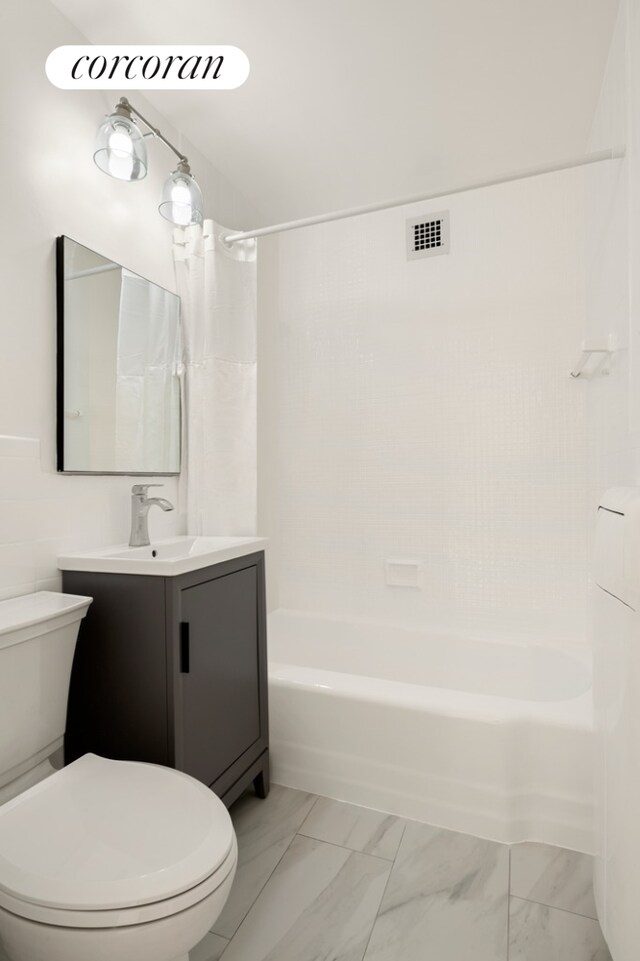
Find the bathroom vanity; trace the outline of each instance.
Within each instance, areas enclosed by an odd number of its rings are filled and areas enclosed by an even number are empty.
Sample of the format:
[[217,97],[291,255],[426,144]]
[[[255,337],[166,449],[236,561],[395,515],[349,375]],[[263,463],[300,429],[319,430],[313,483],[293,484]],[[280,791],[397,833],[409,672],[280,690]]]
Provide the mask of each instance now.
[[89,596],[94,599],[79,636],[71,680],[64,754],[67,764],[89,751],[109,758],[145,761],[174,767],[204,782],[229,806],[252,781],[259,796],[266,797],[269,782],[264,541],[257,538],[177,538],[145,548],[121,549],[60,557],[64,591]]

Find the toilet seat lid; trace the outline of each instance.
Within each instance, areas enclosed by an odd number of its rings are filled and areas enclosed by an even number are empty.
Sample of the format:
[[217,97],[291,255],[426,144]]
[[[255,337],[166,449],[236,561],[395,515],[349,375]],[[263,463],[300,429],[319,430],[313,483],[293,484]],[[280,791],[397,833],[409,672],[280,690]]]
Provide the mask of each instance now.
[[224,862],[233,846],[233,825],[224,804],[207,787],[189,776],[175,770],[151,764],[108,760],[89,753],[0,807],[0,890],[28,902],[65,909],[99,910],[154,903],[189,890],[215,872]]

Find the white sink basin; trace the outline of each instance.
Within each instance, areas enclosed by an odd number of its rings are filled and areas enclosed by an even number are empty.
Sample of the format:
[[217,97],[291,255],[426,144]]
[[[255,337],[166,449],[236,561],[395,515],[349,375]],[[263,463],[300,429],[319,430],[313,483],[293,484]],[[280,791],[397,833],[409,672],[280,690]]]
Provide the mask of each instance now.
[[93,551],[58,556],[58,568],[62,570],[166,576],[174,576],[263,550],[267,539],[256,537],[199,537],[186,535],[153,542],[150,546],[133,548],[125,545],[118,545]]

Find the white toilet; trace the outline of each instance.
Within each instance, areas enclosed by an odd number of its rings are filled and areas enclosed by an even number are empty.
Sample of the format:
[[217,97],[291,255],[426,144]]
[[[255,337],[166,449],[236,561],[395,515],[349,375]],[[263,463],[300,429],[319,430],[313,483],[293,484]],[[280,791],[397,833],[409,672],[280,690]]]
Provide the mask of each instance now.
[[11,961],[186,961],[190,949],[202,939],[218,917],[228,897],[237,864],[237,847],[231,819],[222,802],[205,786],[181,772],[150,764],[109,760],[88,754],[56,772],[48,759],[62,746],[70,674],[78,629],[92,599],[46,592],[0,602],[0,942]]

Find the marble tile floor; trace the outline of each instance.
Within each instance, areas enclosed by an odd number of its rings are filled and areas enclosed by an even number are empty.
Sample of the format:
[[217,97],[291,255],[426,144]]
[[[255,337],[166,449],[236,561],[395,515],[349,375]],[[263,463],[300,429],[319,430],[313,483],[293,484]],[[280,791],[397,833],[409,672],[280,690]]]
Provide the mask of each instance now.
[[521,844],[510,847],[275,785],[266,802],[246,794],[231,808],[239,845],[239,867],[230,899],[212,932],[190,953],[190,961],[457,961],[611,961],[596,918],[591,883],[590,857],[540,844]]
[[[539,844],[520,844],[510,847],[275,785],[264,802],[247,793],[231,808],[239,845],[239,866],[230,898],[214,929],[190,952],[190,961],[458,961],[611,961],[596,918],[591,882],[591,857]],[[0,961],[7,960],[0,947]]]

